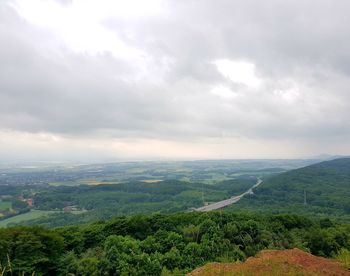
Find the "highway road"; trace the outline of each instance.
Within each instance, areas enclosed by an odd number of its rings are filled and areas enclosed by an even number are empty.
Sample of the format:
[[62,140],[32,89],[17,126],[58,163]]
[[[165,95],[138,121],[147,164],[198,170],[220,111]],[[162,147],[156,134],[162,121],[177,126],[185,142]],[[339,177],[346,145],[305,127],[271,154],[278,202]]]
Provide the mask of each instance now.
[[243,197],[248,194],[253,194],[253,189],[258,186],[262,183],[262,179],[258,179],[256,184],[249,189],[245,192],[237,196],[234,196],[228,199],[213,203],[202,207],[196,208],[195,207],[194,211],[202,212],[206,212],[223,208],[229,205],[233,204],[237,202]]

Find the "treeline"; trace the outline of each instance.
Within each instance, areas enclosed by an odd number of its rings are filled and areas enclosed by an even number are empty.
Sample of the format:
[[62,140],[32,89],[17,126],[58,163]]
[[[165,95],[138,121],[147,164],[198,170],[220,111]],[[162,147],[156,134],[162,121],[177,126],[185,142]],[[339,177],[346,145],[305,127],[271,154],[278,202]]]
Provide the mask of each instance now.
[[142,215],[123,217],[117,217],[108,221],[102,221],[90,224],[52,229],[51,230],[39,227],[17,227],[0,230],[0,264],[6,271],[12,271],[15,275],[19,273],[34,273],[39,275],[168,275],[172,272],[179,273],[184,273],[207,262],[218,261],[230,261],[243,260],[263,249],[269,248],[280,249],[297,247],[317,255],[329,257],[336,255],[341,249],[350,249],[350,226],[333,222],[327,219],[321,220],[312,220],[301,216],[291,215],[262,216],[264,215],[212,212],[210,213],[180,213],[169,215]]
[[212,201],[221,200],[230,196],[244,192],[255,184],[256,178],[241,178],[220,182],[216,185],[210,185],[199,183],[191,183],[174,180],[170,180],[154,183],[147,183],[139,181],[116,184],[107,184],[91,186],[87,185],[83,185],[70,187],[68,186],[50,187],[40,190],[35,194],[34,199],[36,208],[43,210],[61,209],[68,205],[77,205],[88,210],[109,206],[112,204],[122,204],[146,202],[153,202],[176,201],[185,203],[191,201],[189,207],[193,207],[202,204],[202,195],[198,197],[198,193],[204,194],[206,201]]
[[193,207],[197,207],[201,206],[206,202],[213,202],[228,198],[233,195],[242,193],[254,185],[257,179],[253,177],[242,177],[237,179],[222,181],[215,185],[211,185],[199,183],[191,183],[174,180],[167,180],[155,183],[147,183],[138,181],[115,184],[109,184],[92,186],[84,185],[71,187],[67,186],[51,187],[39,190],[34,196],[35,208],[42,210],[62,210],[64,207],[73,205],[77,207],[89,211],[78,215],[66,214],[61,213],[30,221],[24,222],[28,225],[42,225],[48,227],[53,227],[84,223],[104,219],[109,219],[116,215],[128,215],[141,213],[146,214],[157,213],[174,213],[187,210]]

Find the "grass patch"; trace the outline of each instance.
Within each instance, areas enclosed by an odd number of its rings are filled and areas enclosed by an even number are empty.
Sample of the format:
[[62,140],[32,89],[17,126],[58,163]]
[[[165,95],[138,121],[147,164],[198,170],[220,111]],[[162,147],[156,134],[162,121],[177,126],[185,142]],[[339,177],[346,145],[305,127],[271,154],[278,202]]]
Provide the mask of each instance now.
[[0,200],[0,211],[3,210],[4,210],[12,208],[12,202],[8,201],[4,201]]
[[346,249],[343,248],[336,257],[336,261],[337,260],[343,264],[346,268],[350,269],[350,251]]

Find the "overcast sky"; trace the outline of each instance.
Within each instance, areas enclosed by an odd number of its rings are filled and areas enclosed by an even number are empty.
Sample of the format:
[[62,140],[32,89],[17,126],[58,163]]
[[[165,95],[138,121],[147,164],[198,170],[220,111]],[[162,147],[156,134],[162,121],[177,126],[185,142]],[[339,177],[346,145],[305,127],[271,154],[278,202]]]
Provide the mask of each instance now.
[[350,154],[350,1],[346,0],[264,0],[168,0],[70,0],[0,0],[0,159],[67,160],[173,159],[240,158],[283,158],[304,157],[322,154]]

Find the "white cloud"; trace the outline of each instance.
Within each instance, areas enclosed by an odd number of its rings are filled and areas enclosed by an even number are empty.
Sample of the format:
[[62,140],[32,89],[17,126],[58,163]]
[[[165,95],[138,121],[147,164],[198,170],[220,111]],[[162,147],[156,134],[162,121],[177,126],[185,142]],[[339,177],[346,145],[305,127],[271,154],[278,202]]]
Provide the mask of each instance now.
[[256,76],[255,67],[253,63],[242,61],[233,61],[225,59],[221,59],[214,62],[217,67],[218,71],[225,77],[236,83],[243,84],[249,87],[255,88],[259,88],[262,84],[262,80]]
[[298,100],[302,99],[302,93],[297,82],[293,80],[287,79],[288,80],[283,80],[280,86],[282,86],[281,87],[273,91],[273,94],[284,101],[289,104],[294,104],[298,102]]
[[30,23],[55,33],[69,49],[79,52],[91,54],[96,54],[106,52],[111,52],[115,56],[119,58],[127,59],[131,62],[139,62],[148,54],[141,50],[126,44],[116,33],[103,26],[103,21],[112,18],[139,18],[145,16],[150,16],[160,12],[161,5],[161,1],[157,0],[145,1],[133,0],[129,1],[93,0],[76,0],[66,5],[62,5],[53,0],[34,0],[30,1],[22,0],[16,0],[14,6],[20,15]]
[[215,86],[211,91],[212,94],[220,97],[226,99],[232,99],[237,97],[238,95],[238,94],[232,91],[229,87],[222,85],[217,85],[219,86]]

